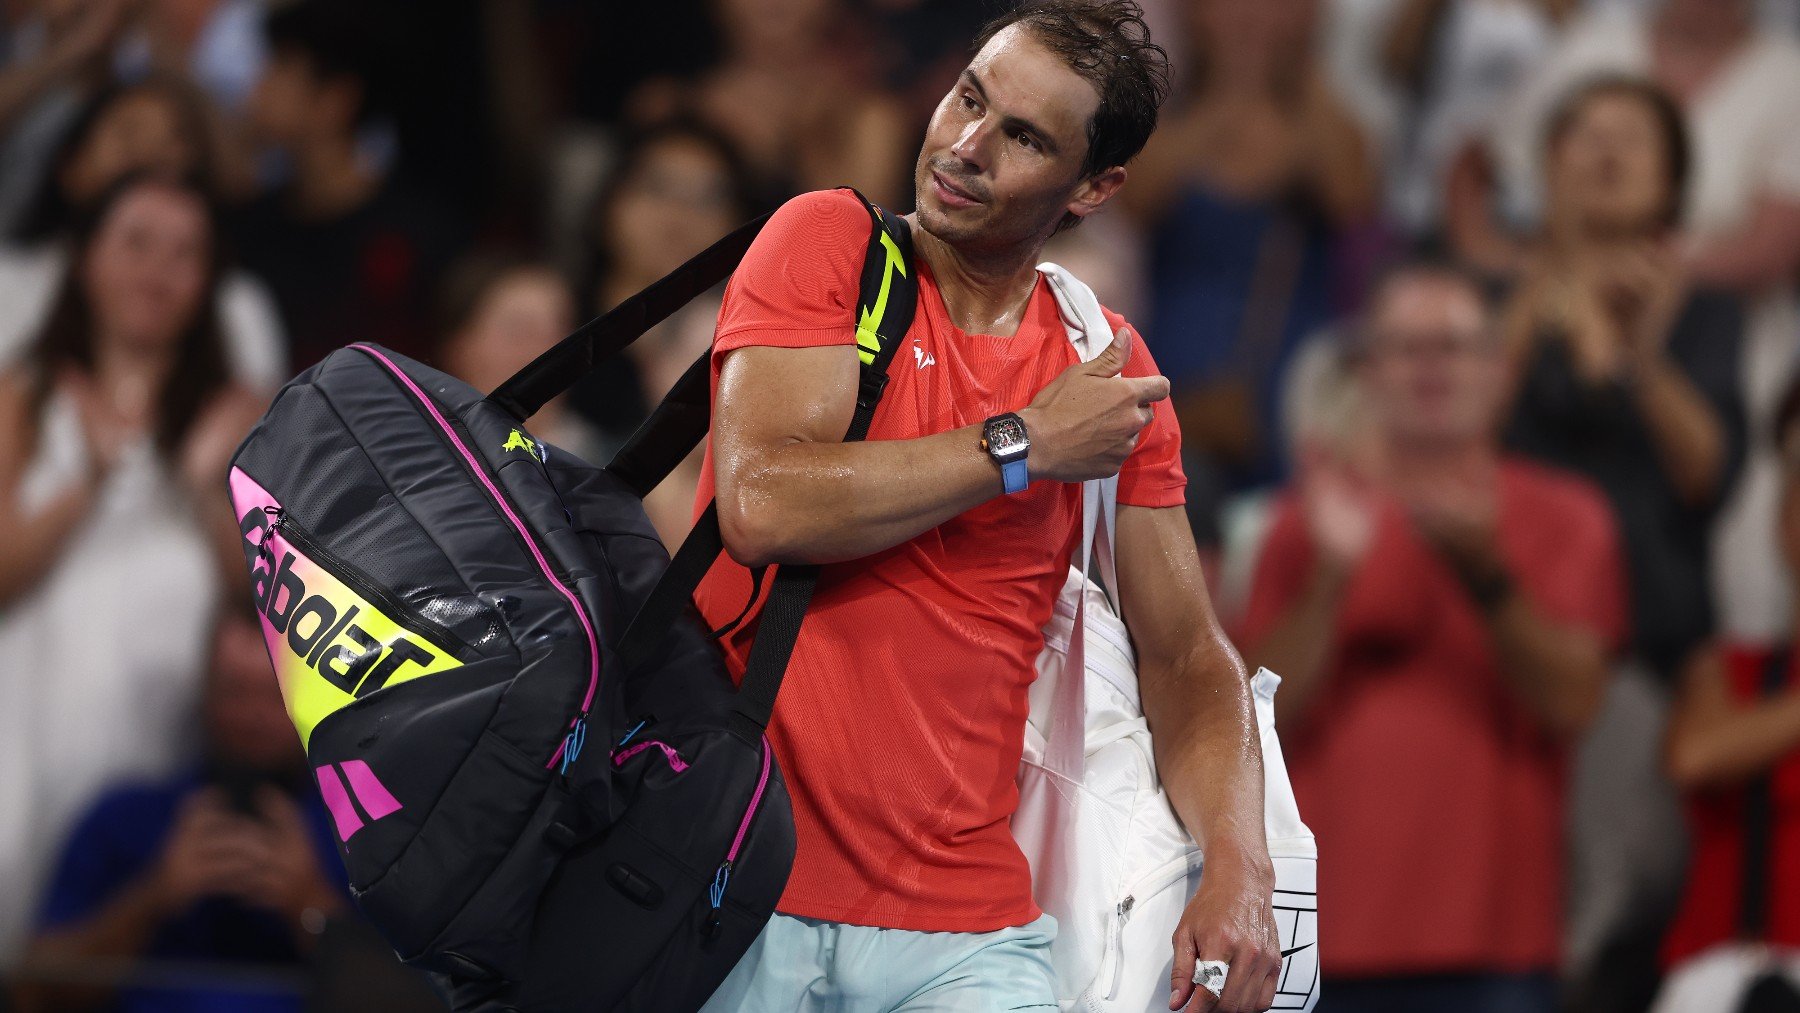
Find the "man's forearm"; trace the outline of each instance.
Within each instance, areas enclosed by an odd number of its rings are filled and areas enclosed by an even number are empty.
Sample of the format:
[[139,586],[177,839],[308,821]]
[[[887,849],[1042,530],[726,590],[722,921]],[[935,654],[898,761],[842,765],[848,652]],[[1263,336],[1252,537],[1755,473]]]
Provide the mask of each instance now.
[[1000,470],[980,447],[981,426],[970,427],[910,440],[839,443],[794,442],[763,452],[736,470],[735,478],[718,471],[720,521],[726,547],[741,564],[830,563],[863,557],[900,544],[1002,493]]
[[[1140,667],[1140,683],[1148,683],[1144,697],[1158,772],[1175,811],[1209,858],[1260,873],[1267,871],[1269,861],[1264,826],[1264,784],[1260,738],[1248,679],[1235,651],[1223,642],[1202,642],[1188,655],[1170,664]],[[1162,693],[1151,687],[1168,687]]]
[[1503,678],[1552,729],[1571,736],[1585,728],[1599,708],[1607,674],[1607,657],[1599,638],[1579,628],[1558,624],[1539,615],[1528,600],[1514,591],[1489,610],[1489,627],[1493,635]]
[[1349,574],[1347,567],[1321,559],[1315,565],[1302,592],[1288,607],[1277,622],[1251,649],[1255,662],[1281,675],[1284,692],[1278,696],[1277,718],[1285,721],[1303,715],[1321,687],[1332,651],[1339,605]]
[[[80,970],[83,960],[112,960],[133,957],[140,953],[167,910],[161,893],[149,879],[132,883],[89,919],[44,933],[32,942],[26,953],[18,998],[22,1010],[76,1010],[98,1007],[108,999],[109,991],[103,988],[66,984],[67,975]],[[34,970],[44,971],[43,980],[34,980]]]

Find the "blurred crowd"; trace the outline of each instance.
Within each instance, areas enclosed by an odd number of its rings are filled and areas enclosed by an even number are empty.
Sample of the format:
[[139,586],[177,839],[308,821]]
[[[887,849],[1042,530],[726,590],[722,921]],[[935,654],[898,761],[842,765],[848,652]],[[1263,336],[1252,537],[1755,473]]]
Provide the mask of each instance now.
[[[1184,437],[1189,509],[1222,612],[1248,661],[1281,673],[1280,728],[1303,814],[1319,837],[1325,1011],[1800,1011],[1800,672],[1792,646],[1800,536],[1800,0],[1143,0],[1177,87],[1119,199],[1048,250],[1139,327],[1171,386]],[[615,305],[742,221],[801,191],[846,184],[904,212],[923,128],[998,0],[675,0],[628,6],[568,0],[8,0],[0,10],[0,1010],[411,1009],[433,1002],[354,917],[322,808],[268,668],[222,483],[225,462],[280,383],[346,342],[372,339],[489,389],[584,320]],[[536,436],[602,464],[710,341],[718,294],[699,299],[533,419]],[[651,495],[649,511],[672,550],[690,524],[697,458]]]

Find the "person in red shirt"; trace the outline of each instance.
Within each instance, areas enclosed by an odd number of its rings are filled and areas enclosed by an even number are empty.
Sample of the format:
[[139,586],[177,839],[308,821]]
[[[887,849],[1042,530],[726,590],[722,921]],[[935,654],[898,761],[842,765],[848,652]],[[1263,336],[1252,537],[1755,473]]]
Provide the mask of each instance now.
[[[1208,853],[1207,872],[1176,933],[1171,1007],[1261,1011],[1272,1002],[1280,954],[1269,900],[1273,877],[1263,832],[1260,756],[1245,668],[1214,620],[1184,510],[1178,430],[1166,401],[1168,386],[1135,332],[1115,315],[1113,344],[1090,364],[1078,363],[1048,286],[1033,268],[1049,236],[1101,208],[1127,180],[1125,165],[1145,143],[1165,89],[1165,61],[1130,0],[1050,0],[1026,5],[984,29],[973,60],[934,112],[916,167],[913,230],[919,306],[865,442],[841,443],[854,409],[859,367],[852,322],[870,220],[853,195],[840,191],[805,194],[784,204],[760,234],[725,292],[713,352],[714,414],[698,505],[716,496],[727,553],[695,595],[707,620],[722,626],[742,609],[751,591],[746,565],[826,563],[786,674],[770,735],[792,794],[799,846],[777,915],[711,1001],[709,1009],[879,1008],[900,1010],[1055,1007],[1054,976],[1046,956],[1055,925],[1032,900],[1030,868],[1009,831],[1036,657],[1075,543],[1081,480],[1119,474],[1118,569],[1123,613],[1137,646],[1143,699],[1170,799]],[[1024,476],[991,455],[983,436],[1011,412],[1029,440]],[[1192,984],[1196,959],[1230,963],[1222,998]],[[730,666],[741,676],[755,625],[724,642]]]
[[[1671,779],[1686,792],[1692,837],[1688,881],[1678,913],[1664,941],[1663,959],[1670,971],[1656,1013],[1754,1013],[1800,1010],[1800,666],[1792,645],[1725,641],[1696,652],[1682,673],[1666,739],[1666,762]],[[1776,415],[1774,435],[1784,463],[1781,505],[1772,539],[1791,579],[1800,574],[1800,384],[1789,389]]]
[[1362,385],[1374,449],[1356,474],[1314,452],[1278,506],[1253,578],[1243,640],[1249,657],[1285,676],[1278,707],[1288,765],[1301,810],[1319,841],[1320,932],[1332,949],[1325,989],[1334,1013],[1553,1011],[1561,922],[1564,781],[1570,740],[1595,714],[1626,622],[1620,545],[1611,513],[1599,490],[1577,477],[1501,454],[1496,431],[1508,388],[1503,350],[1478,283],[1447,266],[1420,264],[1397,269],[1372,292],[1351,381]]

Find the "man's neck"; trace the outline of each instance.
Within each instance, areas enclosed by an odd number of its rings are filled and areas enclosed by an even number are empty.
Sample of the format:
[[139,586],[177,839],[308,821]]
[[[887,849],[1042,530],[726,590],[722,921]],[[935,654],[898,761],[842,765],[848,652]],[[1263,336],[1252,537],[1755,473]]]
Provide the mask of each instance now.
[[1035,266],[1042,245],[1021,246],[991,254],[974,254],[951,245],[918,226],[916,215],[912,216],[915,254],[927,263],[940,290],[951,322],[965,333],[1012,336],[1020,325],[1037,281]]

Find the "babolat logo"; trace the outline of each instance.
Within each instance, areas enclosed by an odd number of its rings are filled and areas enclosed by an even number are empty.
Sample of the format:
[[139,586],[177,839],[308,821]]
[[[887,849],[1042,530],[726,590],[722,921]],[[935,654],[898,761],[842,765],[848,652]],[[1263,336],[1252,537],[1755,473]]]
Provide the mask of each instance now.
[[[344,706],[390,685],[461,666],[462,662],[403,625],[289,540],[284,515],[258,486],[264,504],[244,508],[240,522],[256,606],[265,621],[265,638],[291,717],[305,742],[319,721]],[[242,472],[233,471],[234,495],[253,484]]]
[[510,433],[507,441],[502,448],[503,453],[522,449],[529,455],[542,462],[547,459],[547,455],[540,444],[524,434],[521,430],[514,428]]

